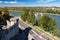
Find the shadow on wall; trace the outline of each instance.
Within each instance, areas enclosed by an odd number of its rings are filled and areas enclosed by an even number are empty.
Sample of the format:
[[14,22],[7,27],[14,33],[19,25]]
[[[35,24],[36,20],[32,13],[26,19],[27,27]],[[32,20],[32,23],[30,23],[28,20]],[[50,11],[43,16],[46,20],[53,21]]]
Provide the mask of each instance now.
[[[3,39],[6,40],[4,39],[5,36],[3,35],[7,34],[10,32],[15,28],[15,29],[18,28],[18,30],[17,31],[20,32],[16,35],[11,38],[10,40],[28,40],[28,35],[29,35],[29,32],[32,28],[29,27],[24,30],[23,30],[18,27],[18,22],[19,20],[17,20],[17,22],[12,26],[9,29],[2,29],[0,30],[0,40],[3,40],[1,39],[3,37]],[[8,37],[12,36],[13,34],[10,35],[10,36],[8,36]],[[15,32],[14,32],[15,35]],[[16,30],[15,31],[16,31]],[[19,31],[18,30],[19,30]],[[32,39],[33,40],[33,39]]]
[[[16,23],[9,28],[7,29],[3,29],[2,27],[4,27],[3,26],[0,28],[0,33],[1,35],[0,35],[0,40],[5,40],[8,39],[14,35],[17,34],[17,31],[19,32],[18,30],[19,30],[19,27],[17,27],[18,26],[18,20],[16,20]],[[18,29],[18,30],[15,29]],[[10,35],[10,36],[9,36]]]
[[9,40],[28,40],[29,31],[32,29],[29,27],[24,30],[19,29],[19,34],[16,35]]
[[4,20],[0,21],[0,29],[2,30],[3,25],[7,26],[7,21],[6,20],[8,20],[10,23],[10,19],[14,17],[13,16],[9,16],[11,17],[8,17],[8,19],[4,19]]

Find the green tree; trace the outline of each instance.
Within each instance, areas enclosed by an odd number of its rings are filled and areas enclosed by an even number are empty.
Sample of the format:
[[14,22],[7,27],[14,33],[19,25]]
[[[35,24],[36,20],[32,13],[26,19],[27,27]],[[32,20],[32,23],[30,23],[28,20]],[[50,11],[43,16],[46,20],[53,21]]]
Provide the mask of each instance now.
[[56,29],[57,25],[57,22],[55,20],[51,19],[48,24],[48,25],[51,29],[52,30]]
[[28,22],[32,23],[33,25],[35,21],[34,22],[35,18],[35,16],[33,12],[33,10],[31,11],[30,12],[28,16]]
[[40,18],[39,18],[38,22],[39,20],[39,26],[40,26],[46,31],[48,31],[48,24],[51,18],[48,16],[45,15],[43,16]]
[[30,23],[34,24],[35,16],[32,10],[28,11],[30,10],[26,11],[25,12],[22,16],[21,15],[22,20],[27,21],[29,23]]
[[[49,32],[53,32],[54,35],[58,35],[58,29],[57,31],[56,28],[57,30],[57,22],[53,19],[48,16],[45,15],[40,18],[39,19],[39,24],[40,22],[39,26],[41,26],[44,30]],[[56,34],[55,32],[56,32],[57,32]]]
[[60,14],[60,10],[56,10],[55,13],[56,14]]
[[45,12],[50,13],[54,13],[54,10],[50,9],[46,9],[48,10]]
[[28,11],[25,11],[25,13],[21,15],[22,20],[27,21],[27,18],[29,14]]

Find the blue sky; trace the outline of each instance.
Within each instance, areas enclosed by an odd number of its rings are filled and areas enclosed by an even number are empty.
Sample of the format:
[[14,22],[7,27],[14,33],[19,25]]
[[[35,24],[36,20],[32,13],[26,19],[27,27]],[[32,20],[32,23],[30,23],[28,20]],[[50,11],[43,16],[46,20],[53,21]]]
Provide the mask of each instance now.
[[60,0],[0,0],[0,7],[25,7],[25,6],[27,7],[31,7],[34,6],[32,7],[37,6],[55,6],[60,7]]

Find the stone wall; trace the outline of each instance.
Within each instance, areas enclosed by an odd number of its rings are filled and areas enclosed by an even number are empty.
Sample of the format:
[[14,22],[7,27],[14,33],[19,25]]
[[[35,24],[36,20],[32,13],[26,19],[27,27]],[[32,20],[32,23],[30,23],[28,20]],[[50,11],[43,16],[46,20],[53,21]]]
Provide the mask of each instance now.
[[18,20],[13,21],[15,20],[11,21],[9,21],[11,22],[7,21],[7,28],[8,32],[9,33],[5,34],[5,37],[1,39],[4,40],[8,40],[19,33],[18,21],[20,20],[16,21]]

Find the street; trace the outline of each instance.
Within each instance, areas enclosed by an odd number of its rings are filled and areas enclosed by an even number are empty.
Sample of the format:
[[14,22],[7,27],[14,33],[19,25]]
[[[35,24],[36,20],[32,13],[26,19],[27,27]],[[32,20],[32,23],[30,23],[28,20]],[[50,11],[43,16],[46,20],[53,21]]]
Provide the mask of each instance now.
[[[30,32],[29,33],[28,39],[32,40],[30,39],[38,40],[51,40],[49,38],[44,35],[44,33],[41,33],[36,30],[32,28],[28,25],[24,23],[21,21],[19,21],[19,27],[23,30],[29,27],[31,28]],[[30,38],[30,37],[31,37],[32,38]]]

